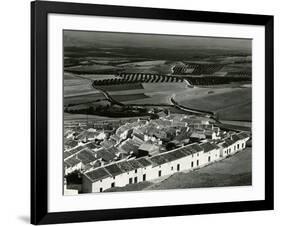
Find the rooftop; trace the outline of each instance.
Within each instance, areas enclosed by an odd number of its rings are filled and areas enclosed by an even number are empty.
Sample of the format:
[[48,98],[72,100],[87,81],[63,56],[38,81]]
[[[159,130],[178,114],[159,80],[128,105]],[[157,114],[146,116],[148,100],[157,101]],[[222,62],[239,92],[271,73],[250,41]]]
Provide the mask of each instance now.
[[148,160],[144,158],[140,158],[135,160],[138,161],[142,166],[146,167],[150,165],[152,165],[152,163]]
[[94,153],[90,150],[87,149],[83,150],[77,154],[77,158],[85,165],[96,160],[97,160],[97,156],[96,158],[95,153]]
[[79,160],[74,157],[70,157],[72,158],[69,158],[64,161],[68,167],[72,167],[80,163],[80,160]]
[[116,163],[117,165],[122,171],[127,172],[134,170],[134,168],[131,164],[126,161],[124,161]]
[[97,169],[96,169],[92,171],[86,173],[86,176],[93,182],[104,179],[104,178],[111,177],[111,175],[103,168],[99,168]]
[[250,137],[249,136],[248,134],[244,132],[241,132],[236,135],[241,139],[245,139]]
[[212,150],[214,150],[218,148],[216,145],[209,142],[205,142],[207,143],[203,143],[199,145],[204,149],[204,152],[208,152]]
[[134,160],[129,160],[128,163],[135,169],[143,168],[142,164],[137,161],[138,160],[132,159]]
[[150,159],[154,164],[153,163],[154,167],[156,165],[160,165],[165,163],[169,161],[160,155],[157,156],[151,157]]
[[112,164],[104,167],[112,176],[116,176],[121,174],[124,172],[116,165],[118,164]]
[[96,152],[98,158],[102,158],[104,161],[109,162],[113,160],[115,160],[113,159],[117,156],[115,154],[111,152],[106,150],[107,149],[101,149],[97,151]]

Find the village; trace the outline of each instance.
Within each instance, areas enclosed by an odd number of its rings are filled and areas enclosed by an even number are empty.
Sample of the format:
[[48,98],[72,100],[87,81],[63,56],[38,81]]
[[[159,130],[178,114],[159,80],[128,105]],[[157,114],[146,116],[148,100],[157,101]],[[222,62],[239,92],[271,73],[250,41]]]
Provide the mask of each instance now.
[[[65,178],[64,191],[64,195],[71,195],[81,193],[103,192],[114,187],[123,187],[130,184],[134,184],[149,181],[179,172],[188,172],[205,166],[230,156],[246,148],[247,141],[251,138],[251,134],[247,132],[235,130],[226,130],[222,128],[211,119],[207,117],[192,115],[159,112],[159,118],[153,119],[147,117],[139,118],[117,119],[91,122],[77,122],[73,121],[65,124],[64,143],[64,174]],[[79,182],[73,183],[74,177]]]

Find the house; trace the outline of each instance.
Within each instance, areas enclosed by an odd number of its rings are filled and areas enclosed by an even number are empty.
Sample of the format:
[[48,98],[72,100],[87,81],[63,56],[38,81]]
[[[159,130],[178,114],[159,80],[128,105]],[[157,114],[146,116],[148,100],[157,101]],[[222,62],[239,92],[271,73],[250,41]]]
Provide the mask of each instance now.
[[68,175],[68,174],[78,170],[80,171],[83,167],[83,163],[78,159],[74,156],[65,160],[64,161],[64,175]]
[[77,159],[82,162],[83,165],[86,166],[84,165],[90,164],[94,162],[98,159],[99,159],[95,152],[94,152],[89,149],[85,149],[83,150],[77,154]]
[[223,141],[219,143],[218,144],[219,148],[220,146],[220,157],[223,158],[227,156],[228,156],[229,150],[229,144],[227,142]]
[[217,137],[215,131],[211,130],[205,130],[204,133],[207,139],[215,140],[219,138]]
[[210,164],[209,163],[219,160],[217,159],[220,159],[220,147],[214,144],[209,142],[207,142],[200,144],[200,147],[203,148],[204,152],[205,156],[204,154],[205,159],[202,161],[206,164]]
[[78,141],[74,140],[70,138],[71,139],[65,139],[64,142],[64,149],[67,150],[75,147],[78,146]]
[[82,191],[85,193],[99,192],[103,192],[104,191],[104,187],[109,188],[110,188],[111,184],[111,178],[112,176],[103,168],[98,168],[83,174],[82,179]]
[[139,158],[134,161],[136,161],[141,164],[142,167],[137,169],[138,177],[137,181],[141,182],[141,181],[143,182],[149,180],[150,177],[151,179],[150,173],[151,175],[152,162],[147,158],[146,158],[142,157],[144,158]]
[[107,149],[112,147],[116,145],[116,140],[109,138],[111,139],[105,140],[99,144],[104,148]]
[[150,155],[151,156],[159,153],[159,146],[152,143],[150,143],[146,142],[148,143],[144,143],[140,145],[137,151],[137,155],[135,156],[139,157],[146,156]]
[[200,132],[195,131],[193,132],[192,132],[190,136],[190,140],[193,142],[198,142],[198,141],[206,139],[206,135],[205,134]]
[[144,133],[134,131],[132,135],[132,137],[136,139],[137,140],[139,140],[139,142],[145,142],[149,140],[147,139],[149,139],[147,135],[143,134]]
[[[230,134],[230,136],[221,141],[217,144],[208,141],[203,143],[193,143],[163,153],[159,153],[150,157],[143,157],[135,159],[124,159],[120,161],[114,162],[101,166],[98,168],[88,170],[83,173],[83,192],[101,192],[105,190],[116,186],[121,187],[131,184],[145,181],[149,181],[178,172],[191,170],[202,167],[220,159],[235,152],[235,151],[245,149],[247,140],[250,138],[246,133],[237,133],[235,134]],[[133,144],[130,141],[129,144]]]
[[106,134],[103,132],[99,132],[91,130],[89,131],[90,130],[86,130],[80,133],[75,137],[77,140],[81,140],[85,143],[89,141],[96,140],[96,139],[98,140],[102,140],[106,138]]
[[110,136],[110,139],[114,141],[115,141],[116,144],[119,144],[121,140],[121,138],[116,134],[114,134]]
[[110,152],[109,150],[102,148],[96,151],[95,152],[97,159],[100,159],[101,160],[103,164],[107,164],[115,160],[117,156],[116,155],[114,152]]
[[127,175],[125,179],[124,180],[126,181],[122,182],[126,185],[126,184],[130,184],[134,183],[134,178],[136,175],[135,176],[136,171],[135,173],[135,168],[127,161],[121,161],[115,164],[117,164],[117,165],[122,171],[127,173]]
[[133,170],[133,174],[129,175],[128,181],[129,183],[127,184],[138,183],[144,181],[148,178],[146,178],[145,169],[146,167],[141,164],[140,162],[135,159],[131,160],[129,160],[128,163],[132,166]]
[[249,134],[248,136],[245,132],[241,132],[237,134],[232,134],[231,136],[231,140],[235,142],[234,147],[234,152],[240,151],[241,150],[245,148],[246,147],[246,143],[249,139]]
[[182,128],[178,134],[177,134],[175,138],[174,136],[174,140],[176,140],[180,142],[187,143],[189,143],[190,136],[192,132],[190,130],[189,132],[189,127],[185,127],[187,128]]
[[204,154],[204,150],[198,143],[195,143],[184,146],[180,150],[188,156],[189,156],[189,160],[187,163],[187,169],[191,170],[194,169],[201,167],[201,166],[206,164]]
[[244,149],[246,147],[246,143],[250,138],[250,137],[247,133],[243,132],[238,133],[237,135],[239,138],[241,142],[241,147],[240,148]]
[[84,147],[88,149],[95,150],[101,147],[94,142],[91,142],[84,145]]
[[64,160],[65,160],[69,158],[74,156],[83,150],[87,148],[86,147],[82,145],[78,145],[80,146],[76,146],[75,148],[70,149],[66,151],[64,151],[63,158],[64,156]]
[[137,145],[136,142],[131,139],[127,139],[118,146],[118,149],[123,152],[128,154],[129,155],[133,154],[133,153],[137,152],[137,151],[139,147],[138,143]]

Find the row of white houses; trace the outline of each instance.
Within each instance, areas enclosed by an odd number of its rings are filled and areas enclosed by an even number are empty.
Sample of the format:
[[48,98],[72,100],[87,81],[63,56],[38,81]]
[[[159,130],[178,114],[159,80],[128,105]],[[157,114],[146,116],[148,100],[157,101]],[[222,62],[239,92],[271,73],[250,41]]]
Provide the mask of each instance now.
[[150,157],[144,157],[137,159],[119,161],[84,173],[83,176],[83,180],[82,191],[85,193],[102,192],[109,188],[126,186],[126,185],[140,182],[153,180],[163,176],[171,175],[176,172],[191,170],[204,166],[224,158],[241,150],[246,147],[246,143],[249,137],[245,132],[239,132],[241,133],[234,134],[227,138],[216,144],[210,142],[200,143],[202,144],[195,143],[184,146],[168,152],[163,153]]

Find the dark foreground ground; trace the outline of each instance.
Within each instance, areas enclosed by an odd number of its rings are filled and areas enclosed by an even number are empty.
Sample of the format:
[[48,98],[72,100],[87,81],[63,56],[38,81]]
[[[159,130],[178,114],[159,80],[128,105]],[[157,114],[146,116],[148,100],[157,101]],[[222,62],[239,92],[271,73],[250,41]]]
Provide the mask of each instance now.
[[192,172],[184,173],[185,172],[176,173],[172,175],[166,179],[162,181],[157,183],[145,182],[126,186],[126,187],[110,189],[107,191],[129,191],[152,190],[174,189],[187,188],[214,187],[231,186],[244,186],[252,184],[252,148],[246,148],[246,149],[238,153],[219,162],[209,165],[205,167]]

